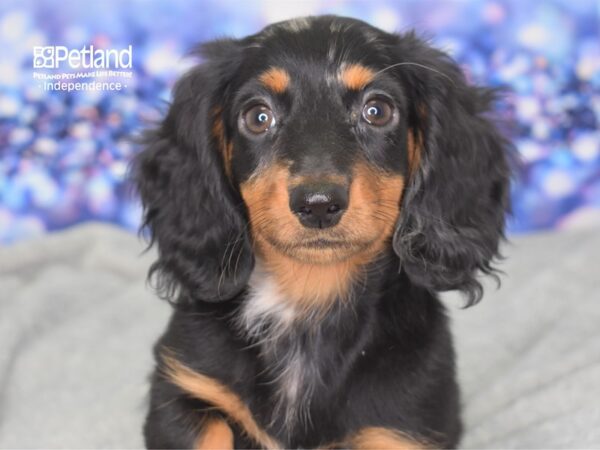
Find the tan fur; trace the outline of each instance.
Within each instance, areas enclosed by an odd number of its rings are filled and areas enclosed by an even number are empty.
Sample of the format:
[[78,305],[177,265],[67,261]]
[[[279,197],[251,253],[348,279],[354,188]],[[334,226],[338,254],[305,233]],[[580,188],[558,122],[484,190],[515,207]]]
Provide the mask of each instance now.
[[367,84],[371,82],[375,75],[375,72],[371,69],[360,64],[352,64],[342,67],[338,78],[346,88],[350,90],[362,90]]
[[421,134],[409,128],[408,135],[408,159],[409,175],[413,176],[420,164],[422,148],[422,138]]
[[348,440],[346,444],[349,448],[359,450],[424,450],[430,447],[413,439],[405,434],[388,428],[378,427],[368,427],[362,429]]
[[201,433],[196,442],[194,448],[197,450],[234,450],[234,436],[231,429],[225,420],[216,418],[211,418],[203,424]]
[[289,85],[290,81],[290,77],[288,72],[281,68],[273,67],[262,73],[259,77],[259,81],[267,88],[273,92],[279,94],[285,92]]
[[[365,163],[358,163],[355,168],[349,194],[349,206],[337,226],[320,230],[304,228],[289,208],[288,186],[297,184],[298,180],[291,179],[287,167],[283,165],[276,165],[256,175],[241,185],[241,194],[249,210],[250,227],[257,255],[263,262],[267,270],[273,274],[284,298],[296,304],[302,312],[326,311],[336,298],[345,298],[350,294],[349,290],[354,280],[361,275],[365,265],[374,260],[384,247],[387,240],[391,237],[399,212],[400,199],[404,183],[402,176],[383,173]],[[342,247],[330,248],[308,248],[298,246],[305,242],[319,238],[330,239],[345,243]],[[339,182],[339,177],[333,176],[334,182]]]
[[231,179],[231,163],[233,148],[233,144],[227,141],[225,137],[224,124],[221,115],[223,110],[219,107],[216,107],[213,111],[213,120],[212,133],[217,142],[217,144],[222,156],[226,174],[229,179]]
[[278,449],[282,446],[263,429],[257,424],[250,410],[240,397],[229,388],[217,380],[196,372],[184,365],[168,354],[163,354],[163,359],[165,363],[165,376],[175,385],[193,397],[215,406],[219,410],[233,420],[246,432],[249,437],[264,447],[271,449]]

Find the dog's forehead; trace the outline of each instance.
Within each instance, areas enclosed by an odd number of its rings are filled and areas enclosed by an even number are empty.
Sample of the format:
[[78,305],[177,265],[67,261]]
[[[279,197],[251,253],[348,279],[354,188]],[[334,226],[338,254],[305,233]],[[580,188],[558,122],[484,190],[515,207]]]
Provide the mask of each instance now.
[[268,40],[281,38],[286,36],[295,39],[300,39],[308,37],[321,38],[335,37],[336,38],[345,36],[350,37],[360,37],[369,42],[376,41],[386,35],[386,33],[365,22],[356,19],[334,16],[316,16],[312,17],[303,17],[280,22],[269,25],[254,36],[260,41],[266,42]]
[[359,20],[329,16],[296,18],[271,25],[252,37],[252,45],[260,55],[262,70],[281,68],[292,74],[302,72],[304,68],[316,66],[323,69],[323,76],[328,75],[330,80],[332,74],[348,69],[352,84],[356,84],[367,75],[364,67],[374,71],[388,64],[388,55],[389,35]]

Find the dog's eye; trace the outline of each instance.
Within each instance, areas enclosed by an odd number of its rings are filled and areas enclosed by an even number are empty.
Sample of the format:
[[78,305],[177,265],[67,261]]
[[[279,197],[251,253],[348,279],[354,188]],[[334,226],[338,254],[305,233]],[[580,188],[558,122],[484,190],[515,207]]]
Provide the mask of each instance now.
[[372,99],[365,104],[362,112],[362,116],[365,121],[371,125],[380,127],[389,123],[393,116],[393,107],[387,101],[380,99]]
[[256,105],[247,110],[243,116],[246,127],[251,133],[260,134],[266,131],[274,125],[275,121],[273,112],[265,105]]

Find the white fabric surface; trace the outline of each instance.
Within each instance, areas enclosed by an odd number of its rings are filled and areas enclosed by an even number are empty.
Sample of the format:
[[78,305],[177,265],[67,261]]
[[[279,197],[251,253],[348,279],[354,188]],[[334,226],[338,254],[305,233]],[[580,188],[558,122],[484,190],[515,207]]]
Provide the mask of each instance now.
[[[143,281],[154,253],[141,254],[144,244],[134,236],[109,225],[90,224],[0,249],[0,448],[138,448],[143,446],[141,431],[152,364],[151,348],[166,324],[170,313],[168,304],[157,299]],[[502,267],[506,271],[500,291],[490,285],[481,304],[463,311],[458,298],[450,293],[447,300],[456,339],[466,430],[463,445],[467,448],[600,448],[600,230],[589,230],[572,233],[537,235],[515,238],[505,251],[509,257]]]

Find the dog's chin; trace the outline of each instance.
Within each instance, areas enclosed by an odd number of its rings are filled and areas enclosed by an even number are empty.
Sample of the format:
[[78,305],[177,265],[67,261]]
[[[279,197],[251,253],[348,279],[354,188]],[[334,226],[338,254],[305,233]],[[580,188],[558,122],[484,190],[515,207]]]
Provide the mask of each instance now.
[[351,241],[324,237],[317,237],[306,239],[301,239],[284,242],[271,237],[266,239],[268,243],[272,246],[274,250],[283,255],[302,263],[309,264],[324,265],[342,263],[351,259],[359,255],[369,251],[373,244],[372,240]]

